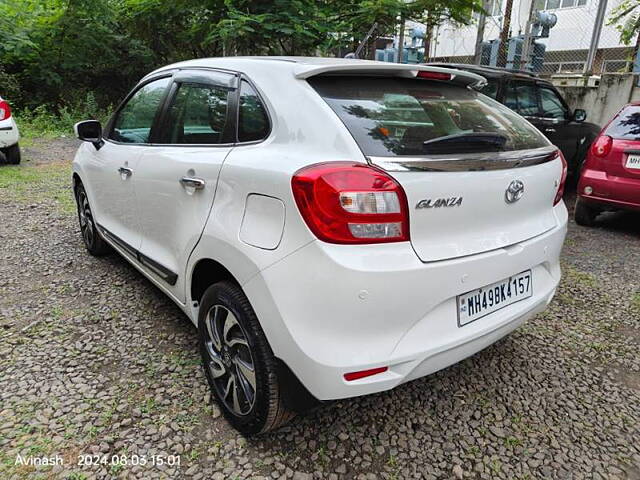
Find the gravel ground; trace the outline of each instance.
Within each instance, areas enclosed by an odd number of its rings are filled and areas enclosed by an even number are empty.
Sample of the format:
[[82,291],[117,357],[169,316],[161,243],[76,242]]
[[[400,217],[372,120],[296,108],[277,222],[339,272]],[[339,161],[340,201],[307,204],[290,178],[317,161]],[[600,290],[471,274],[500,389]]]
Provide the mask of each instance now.
[[[0,189],[0,241],[3,245],[0,259],[0,478],[174,478],[197,479],[250,478],[373,478],[640,479],[640,277],[640,216],[611,214],[592,230],[571,225],[564,253],[564,280],[550,308],[502,341],[459,364],[386,393],[326,404],[277,432],[254,439],[245,439],[227,425],[209,394],[199,362],[195,329],[176,307],[125,261],[114,255],[103,259],[91,258],[83,249],[76,220],[57,193],[65,188],[67,175],[51,176],[48,169],[41,172],[54,182],[30,180],[35,204],[24,187],[9,183]],[[32,160],[23,169],[55,168],[67,173],[68,161],[40,166],[30,165],[71,158],[73,145],[65,140],[26,149]],[[24,457],[61,456],[65,464],[46,467],[14,464],[18,454]],[[108,455],[108,464],[77,465],[82,454]],[[147,465],[121,465],[111,462],[111,455],[148,459]],[[169,455],[180,456],[180,465],[168,465]]]
[[71,162],[80,143],[80,141],[72,137],[60,137],[53,140],[47,139],[34,139],[26,144],[21,146],[23,157],[23,161],[28,165],[38,165],[49,164],[53,162],[67,161]]

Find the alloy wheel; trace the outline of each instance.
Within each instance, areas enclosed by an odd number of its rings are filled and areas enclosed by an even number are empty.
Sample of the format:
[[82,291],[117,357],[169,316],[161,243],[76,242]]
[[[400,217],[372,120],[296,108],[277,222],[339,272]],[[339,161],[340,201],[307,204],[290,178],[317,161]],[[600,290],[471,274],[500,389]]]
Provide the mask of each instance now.
[[83,189],[78,195],[78,209],[80,226],[83,239],[87,247],[91,248],[93,245],[95,234],[95,226],[86,193]]
[[206,367],[210,372],[215,388],[226,407],[236,415],[241,416],[247,415],[252,409],[256,399],[256,379],[255,366],[246,333],[232,312],[224,306],[218,304],[211,307],[207,313],[205,320],[206,329],[205,342],[207,357]]

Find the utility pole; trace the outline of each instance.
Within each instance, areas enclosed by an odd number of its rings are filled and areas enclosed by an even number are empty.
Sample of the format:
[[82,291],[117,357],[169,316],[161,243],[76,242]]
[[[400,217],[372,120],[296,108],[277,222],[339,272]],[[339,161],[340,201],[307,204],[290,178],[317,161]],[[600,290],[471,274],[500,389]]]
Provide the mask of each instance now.
[[607,0],[599,0],[597,12],[590,45],[584,69],[584,74],[587,75],[591,74],[593,69],[593,65],[598,46],[607,6]]
[[512,13],[513,5],[513,0],[507,0],[504,13],[502,30],[500,36],[500,42],[497,62],[497,66],[506,66],[508,42],[510,33],[510,25]]
[[405,23],[406,21],[403,13],[400,17],[399,36],[397,54],[398,54],[397,63],[403,63],[403,49],[404,45],[405,27]]
[[530,53],[532,40],[531,35],[531,29],[534,22],[534,12],[535,0],[531,0],[528,18],[525,29],[524,39],[521,53],[519,69],[521,70],[525,70],[529,62]]
[[482,43],[483,41],[486,22],[486,18],[485,11],[489,9],[489,4],[487,0],[484,0],[482,5],[483,11],[479,12],[479,16],[475,49],[474,62],[477,66],[481,64],[482,48]]
[[432,39],[434,35],[434,25],[432,21],[432,17],[431,12],[428,12],[425,21],[425,34],[423,44],[424,50],[425,52],[424,57],[424,61],[427,62],[430,60],[431,44]]
[[423,43],[424,50],[425,52],[425,57],[423,61],[428,62],[430,58],[431,45],[431,41],[433,36],[433,28],[434,27],[429,24],[426,25],[425,33],[425,37]]

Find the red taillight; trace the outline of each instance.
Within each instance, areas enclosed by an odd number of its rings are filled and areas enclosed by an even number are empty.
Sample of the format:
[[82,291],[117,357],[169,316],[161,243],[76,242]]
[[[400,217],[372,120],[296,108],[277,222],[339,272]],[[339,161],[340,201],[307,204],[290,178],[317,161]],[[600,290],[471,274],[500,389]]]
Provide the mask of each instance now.
[[5,120],[11,117],[11,109],[9,105],[6,101],[2,100],[0,100],[0,121]]
[[360,371],[343,374],[346,381],[351,381],[382,373],[388,370],[388,367],[379,367],[371,369]]
[[409,226],[407,200],[403,189],[394,179],[382,171],[366,165],[347,162],[332,162],[313,165],[303,168],[294,174],[292,181],[293,194],[301,214],[309,228],[319,239],[330,243],[347,244],[360,244],[409,241]]
[[554,199],[554,206],[558,204],[562,200],[564,192],[567,177],[568,167],[567,163],[561,151],[557,150],[557,156],[561,159],[562,165],[562,171],[556,195]]
[[440,72],[426,71],[417,71],[417,78],[429,79],[434,80],[447,81],[451,80],[451,74],[447,73]]
[[591,147],[591,151],[593,155],[599,158],[602,158],[608,155],[612,149],[613,141],[612,137],[607,135],[603,135],[598,137],[593,143]]

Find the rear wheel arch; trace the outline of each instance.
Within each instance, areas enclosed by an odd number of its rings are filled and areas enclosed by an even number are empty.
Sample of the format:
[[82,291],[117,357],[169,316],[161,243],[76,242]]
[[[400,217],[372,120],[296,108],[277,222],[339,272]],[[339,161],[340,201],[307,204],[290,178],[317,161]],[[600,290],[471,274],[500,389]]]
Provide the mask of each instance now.
[[209,286],[222,281],[228,281],[235,284],[240,285],[240,283],[232,273],[221,263],[210,258],[201,258],[193,267],[190,279],[190,296],[191,300],[200,303],[203,295]]

